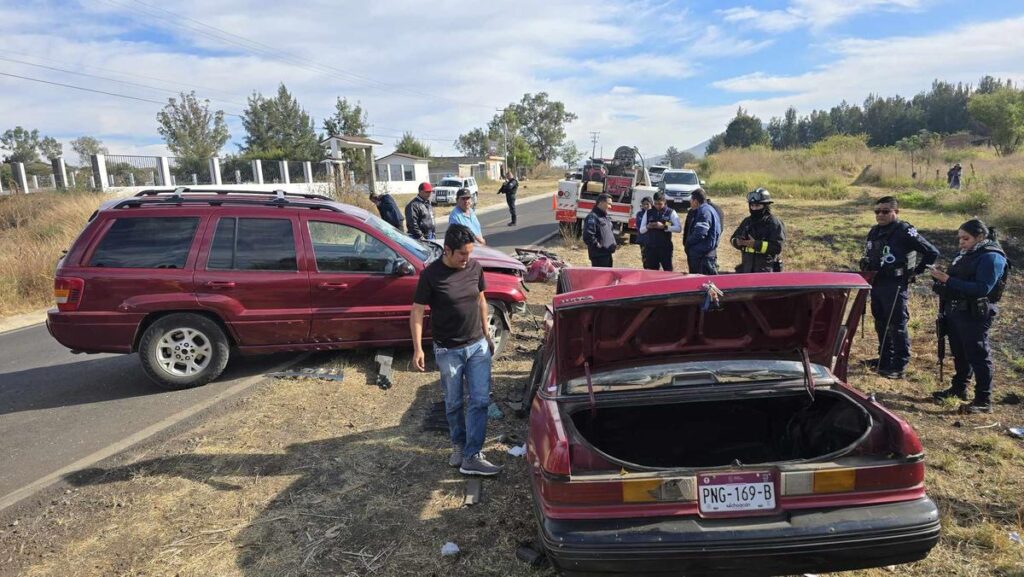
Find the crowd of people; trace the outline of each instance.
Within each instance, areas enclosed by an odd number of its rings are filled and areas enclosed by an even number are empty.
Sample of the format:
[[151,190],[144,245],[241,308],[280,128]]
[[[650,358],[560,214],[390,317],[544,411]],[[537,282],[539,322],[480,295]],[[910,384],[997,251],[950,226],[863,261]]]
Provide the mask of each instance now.
[[[974,378],[974,398],[960,409],[968,414],[992,412],[992,357],[988,333],[995,318],[1011,264],[996,239],[996,233],[977,218],[963,223],[958,230],[959,251],[946,272],[934,265],[940,253],[914,226],[900,219],[898,199],[887,195],[874,202],[875,225],[868,231],[860,264],[871,284],[871,311],[878,343],[878,357],[866,362],[883,377],[901,380],[910,359],[908,285],[927,270],[933,279],[933,289],[939,296],[939,338],[949,338],[955,371],[949,388],[933,393],[935,400],[958,399],[968,401],[968,384]],[[482,266],[470,257],[475,247],[486,243],[472,204],[472,192],[460,189],[444,236],[442,257],[429,264],[419,278],[409,325],[414,346],[413,365],[420,371],[426,370],[422,341],[425,310],[429,305],[434,357],[439,370],[452,447],[448,464],[468,475],[496,476],[503,468],[488,461],[483,453],[491,381],[490,374],[494,346],[487,325],[488,308],[484,293],[486,288]],[[674,235],[680,235],[689,274],[717,275],[719,271],[717,252],[723,232],[723,213],[700,188],[693,192],[684,222],[668,204],[662,191],[643,201],[635,220],[644,269],[673,271]],[[729,244],[741,254],[736,273],[771,273],[783,270],[781,255],[786,241],[786,226],[771,210],[774,201],[769,191],[760,187],[745,195],[749,212],[729,238]],[[430,183],[422,183],[402,214],[390,194],[370,195],[383,219],[417,239],[434,239],[436,234]],[[608,212],[612,200],[609,194],[600,194],[591,213],[583,220],[582,235],[592,267],[611,267],[618,244]],[[516,179],[508,173],[499,193],[506,195],[512,226],[515,222]]]

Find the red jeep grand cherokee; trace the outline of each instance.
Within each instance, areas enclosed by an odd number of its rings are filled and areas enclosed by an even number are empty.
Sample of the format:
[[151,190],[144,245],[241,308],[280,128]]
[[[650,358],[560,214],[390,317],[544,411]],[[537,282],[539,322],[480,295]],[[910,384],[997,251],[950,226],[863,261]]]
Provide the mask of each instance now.
[[[52,337],[75,352],[139,353],[143,368],[158,385],[172,390],[210,383],[225,369],[231,347],[245,353],[356,348],[410,344],[409,315],[419,272],[442,253],[441,243],[416,241],[366,211],[319,195],[248,191],[176,189],[144,191],[132,198],[109,201],[99,208],[56,268],[54,292],[58,308],[49,310],[47,325]],[[472,255],[484,265],[492,331],[499,354],[510,333],[509,315],[526,307],[520,278],[525,268],[517,261],[492,249],[478,247]]]
[[[938,509],[925,493],[923,447],[908,423],[845,382],[850,344],[870,286],[857,274],[803,272],[706,276],[647,271],[564,269],[534,371],[527,458],[541,543],[562,575],[784,575],[839,571],[911,562],[925,557],[939,539]],[[722,291],[718,308],[706,303],[709,280]]]

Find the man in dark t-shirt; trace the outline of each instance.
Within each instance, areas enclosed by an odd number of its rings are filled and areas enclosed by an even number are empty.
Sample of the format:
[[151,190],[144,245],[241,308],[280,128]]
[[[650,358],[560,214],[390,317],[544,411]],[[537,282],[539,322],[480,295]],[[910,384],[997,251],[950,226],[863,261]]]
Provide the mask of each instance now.
[[[474,233],[467,226],[452,224],[446,230],[443,255],[428,265],[420,275],[411,312],[410,325],[414,349],[413,364],[420,371],[426,370],[422,341],[425,307],[429,305],[434,352],[445,400],[446,413],[453,449],[449,461],[450,466],[459,468],[462,474],[492,476],[498,474],[502,468],[487,461],[481,450],[484,442],[490,393],[491,361],[494,345],[487,325],[488,307],[484,292],[486,287],[482,267],[479,262],[470,259],[475,240]],[[463,411],[464,383],[468,391],[468,401]]]

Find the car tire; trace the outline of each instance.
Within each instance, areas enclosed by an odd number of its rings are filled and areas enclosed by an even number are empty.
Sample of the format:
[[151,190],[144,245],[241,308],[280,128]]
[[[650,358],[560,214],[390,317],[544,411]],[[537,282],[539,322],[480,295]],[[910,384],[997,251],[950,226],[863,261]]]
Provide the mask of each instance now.
[[204,316],[192,313],[176,313],[162,317],[149,326],[141,338],[138,350],[142,366],[148,376],[158,387],[168,390],[182,390],[207,384],[220,376],[227,364],[230,354],[230,344],[224,332],[216,322]]
[[510,327],[505,324],[505,317],[503,313],[503,305],[489,301],[488,306],[488,325],[494,345],[495,350],[492,353],[492,357],[496,358],[502,354],[511,335]]

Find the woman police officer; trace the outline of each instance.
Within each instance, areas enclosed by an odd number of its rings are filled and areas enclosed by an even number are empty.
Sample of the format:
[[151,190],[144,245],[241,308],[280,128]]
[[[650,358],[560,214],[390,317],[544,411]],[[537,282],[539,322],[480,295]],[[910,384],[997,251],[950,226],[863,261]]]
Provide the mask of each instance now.
[[990,230],[981,220],[973,219],[962,224],[958,231],[959,253],[951,263],[948,273],[932,267],[931,274],[936,282],[935,290],[940,296],[940,315],[944,315],[946,329],[954,359],[955,371],[950,388],[932,394],[938,400],[954,397],[967,401],[966,387],[973,373],[975,380],[975,393],[973,401],[961,409],[968,413],[991,413],[992,376],[993,368],[988,333],[998,309],[995,305],[1002,295],[1009,264],[1004,251],[996,241],[994,229]]

